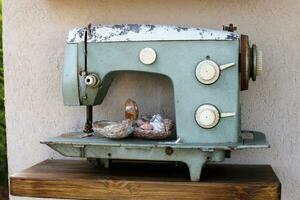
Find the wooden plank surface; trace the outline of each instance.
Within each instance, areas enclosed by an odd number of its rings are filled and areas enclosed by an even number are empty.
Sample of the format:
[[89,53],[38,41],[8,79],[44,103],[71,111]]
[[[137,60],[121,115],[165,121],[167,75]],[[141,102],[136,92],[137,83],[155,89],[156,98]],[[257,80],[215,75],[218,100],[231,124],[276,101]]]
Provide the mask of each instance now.
[[270,166],[266,165],[207,165],[204,169],[200,182],[190,182],[187,168],[183,166],[177,167],[168,163],[135,163],[113,162],[109,170],[96,168],[86,161],[58,160],[46,160],[32,167],[10,177],[10,191],[12,195],[21,196],[38,197],[80,199],[126,200],[215,200],[276,200],[280,199],[281,189],[281,184]]

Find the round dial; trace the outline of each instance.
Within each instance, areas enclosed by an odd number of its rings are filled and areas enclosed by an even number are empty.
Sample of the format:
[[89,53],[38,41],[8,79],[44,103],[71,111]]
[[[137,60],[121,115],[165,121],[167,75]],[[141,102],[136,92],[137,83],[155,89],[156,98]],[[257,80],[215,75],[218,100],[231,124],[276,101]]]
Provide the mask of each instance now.
[[257,51],[256,60],[256,76],[260,76],[262,74],[263,66],[263,58],[262,51],[260,50]]
[[256,77],[261,75],[262,73],[262,51],[257,49],[256,45],[254,44],[252,47],[252,63],[253,61],[251,75],[253,81],[256,81]]
[[218,65],[214,62],[210,60],[204,60],[197,65],[195,73],[198,80],[200,82],[204,84],[211,84],[217,81],[220,75],[220,69]]
[[143,48],[140,52],[139,56],[140,60],[143,64],[147,64],[148,65],[153,63],[156,59],[156,53],[154,49],[153,48],[145,47],[147,48]]
[[197,110],[195,116],[195,118],[197,122],[202,128],[206,128],[206,129],[215,127],[218,123],[220,119],[220,115],[219,111],[215,106],[207,104],[203,104],[205,105],[201,105]]

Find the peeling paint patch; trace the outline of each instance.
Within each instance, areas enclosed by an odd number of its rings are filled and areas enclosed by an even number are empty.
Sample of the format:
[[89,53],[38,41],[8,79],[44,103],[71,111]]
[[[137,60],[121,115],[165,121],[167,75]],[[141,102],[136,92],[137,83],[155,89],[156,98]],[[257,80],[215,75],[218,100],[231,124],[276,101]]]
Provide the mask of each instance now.
[[[239,35],[235,33],[225,31],[217,30],[213,30],[202,28],[183,27],[175,26],[164,25],[138,24],[122,24],[118,25],[100,25],[92,26],[90,35],[88,37],[88,42],[110,42],[133,41],[160,41],[191,40],[239,40]],[[84,41],[85,28],[78,28],[70,31],[67,42],[70,43],[78,43]]]
[[231,32],[227,35],[227,39],[230,40],[238,40],[239,38],[240,37],[235,34]]

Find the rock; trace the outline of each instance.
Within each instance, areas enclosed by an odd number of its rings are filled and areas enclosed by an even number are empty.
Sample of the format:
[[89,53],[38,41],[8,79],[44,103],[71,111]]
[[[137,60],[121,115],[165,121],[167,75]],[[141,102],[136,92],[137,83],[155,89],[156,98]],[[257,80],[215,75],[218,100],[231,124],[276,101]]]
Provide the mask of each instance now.
[[134,100],[130,99],[128,99],[125,103],[125,118],[130,120],[132,121],[137,119],[139,114],[139,110],[137,104]]

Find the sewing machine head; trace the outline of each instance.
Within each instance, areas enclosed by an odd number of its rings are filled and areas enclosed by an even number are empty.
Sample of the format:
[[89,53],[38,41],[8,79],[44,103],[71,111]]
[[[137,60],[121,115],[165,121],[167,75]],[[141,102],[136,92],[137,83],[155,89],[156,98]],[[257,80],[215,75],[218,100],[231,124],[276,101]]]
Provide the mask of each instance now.
[[65,62],[63,88],[64,104],[69,105],[96,105],[101,104],[114,78],[119,73],[134,72],[152,73],[167,76],[173,84],[177,134],[184,142],[237,142],[240,131],[240,110],[239,91],[247,89],[250,76],[254,81],[261,70],[261,57],[254,44],[250,49],[247,36],[228,31],[220,31],[197,28],[186,28],[174,26],[148,25],[122,25],[104,26],[100,25],[86,28],[76,29],[70,31],[65,54]]
[[[255,80],[261,71],[261,54],[256,49],[255,44],[250,48],[247,36],[234,33],[234,26],[225,27],[226,31],[220,31],[197,28],[186,28],[174,26],[146,25],[122,25],[104,26],[100,25],[86,28],[75,29],[70,32],[65,52],[65,61],[63,83],[63,95],[65,105],[87,105],[87,121],[84,132],[92,132],[92,106],[101,104],[115,76],[121,73],[128,73],[135,72],[155,74],[166,77],[172,82],[174,97],[176,125],[173,137],[162,140],[143,140],[130,137],[120,140],[109,139],[92,134],[86,134],[81,131],[62,135],[41,142],[48,145],[63,155],[74,157],[82,157],[95,159],[106,166],[114,159],[173,161],[180,161],[186,163],[189,169],[191,181],[199,181],[202,167],[206,162],[223,161],[229,151],[234,150],[252,148],[269,148],[268,144],[263,133],[254,132],[243,134],[240,128],[240,90],[247,90],[249,79]],[[161,120],[154,124],[146,122],[145,130],[155,130],[153,125],[161,124]],[[137,107],[134,103],[129,101],[133,107],[137,112]],[[164,126],[165,132],[172,130]],[[139,114],[134,112],[132,116],[136,116]],[[123,133],[128,133],[125,127]],[[138,125],[137,120],[134,126]],[[110,133],[107,129],[106,133]]]

